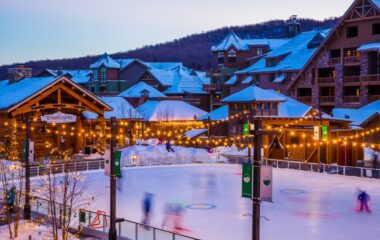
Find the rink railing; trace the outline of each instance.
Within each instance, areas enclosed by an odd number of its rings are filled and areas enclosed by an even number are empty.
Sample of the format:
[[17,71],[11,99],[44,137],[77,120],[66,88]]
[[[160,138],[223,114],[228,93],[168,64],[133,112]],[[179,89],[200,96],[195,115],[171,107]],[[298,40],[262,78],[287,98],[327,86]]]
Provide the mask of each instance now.
[[[132,221],[123,219],[124,218],[118,218],[116,221],[116,227],[117,231],[118,239],[135,240],[199,240],[199,239],[162,229],[146,225]],[[109,226],[110,220],[110,216],[105,214],[82,209],[79,213],[79,221],[81,233],[86,234],[93,236],[102,238],[108,236]]]
[[105,164],[105,160],[104,159],[100,159],[98,160],[85,160],[77,161],[63,162],[59,162],[52,164],[51,163],[51,167],[47,167],[43,164],[36,165],[31,165],[30,169],[31,177],[47,175],[49,173],[46,171],[51,171],[51,173],[60,174],[58,173],[71,172],[94,170],[104,169]]
[[[327,164],[311,163],[296,161],[283,160],[279,159],[275,159],[263,158],[262,163],[264,165],[271,166],[275,168],[290,169],[303,171],[324,173],[329,174],[337,175],[352,176],[369,178],[380,179],[380,169],[372,168],[358,167],[335,165]],[[243,156],[235,155],[220,155],[223,157],[227,158],[229,163],[241,163],[250,162],[252,159],[252,157]]]

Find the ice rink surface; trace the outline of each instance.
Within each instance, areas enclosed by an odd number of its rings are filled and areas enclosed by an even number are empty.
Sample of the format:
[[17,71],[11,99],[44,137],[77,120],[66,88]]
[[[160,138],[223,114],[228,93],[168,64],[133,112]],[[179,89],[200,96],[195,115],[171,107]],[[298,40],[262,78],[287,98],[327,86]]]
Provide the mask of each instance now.
[[[248,214],[252,213],[252,204],[249,199],[241,198],[241,165],[203,164],[201,165],[188,165],[153,167],[136,167],[124,169],[117,196],[117,216],[138,222],[142,220],[142,199],[145,192],[154,193],[152,225],[160,228],[163,218],[163,211],[165,202],[179,202],[186,206],[184,218],[184,226],[192,231],[184,234],[207,240],[251,240],[251,218]],[[261,240],[289,239],[296,240],[377,240],[380,236],[380,180],[375,180],[298,171],[292,170],[274,169],[273,176],[273,203],[263,203],[261,210],[262,219],[261,224]],[[88,191],[97,195],[95,202],[91,206],[92,210],[105,210],[109,214],[109,178],[100,172],[86,174],[89,182]],[[367,191],[372,199],[372,214],[355,212],[356,198],[356,192],[358,187]]]

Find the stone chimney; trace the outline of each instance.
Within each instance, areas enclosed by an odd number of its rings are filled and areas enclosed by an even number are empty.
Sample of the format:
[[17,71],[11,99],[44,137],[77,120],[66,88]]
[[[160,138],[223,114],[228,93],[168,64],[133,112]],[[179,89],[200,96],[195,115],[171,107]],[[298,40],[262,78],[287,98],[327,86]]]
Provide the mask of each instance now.
[[298,21],[297,16],[298,15],[292,15],[289,19],[286,24],[286,37],[288,38],[292,38],[296,36],[300,33],[301,27],[300,29],[301,25]]
[[8,77],[9,83],[13,83],[17,82],[22,79],[32,77],[32,68],[25,68],[24,65],[17,65],[16,67],[8,69]]

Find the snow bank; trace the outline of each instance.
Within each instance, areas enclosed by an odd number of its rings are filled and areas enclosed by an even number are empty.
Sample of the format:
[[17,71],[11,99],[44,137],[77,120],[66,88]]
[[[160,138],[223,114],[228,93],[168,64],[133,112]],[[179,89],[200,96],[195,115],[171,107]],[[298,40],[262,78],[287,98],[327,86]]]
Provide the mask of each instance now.
[[204,149],[182,147],[180,146],[172,146],[175,152],[167,152],[165,145],[136,145],[122,149],[122,157],[121,155],[122,166],[141,165],[173,164],[197,163],[208,163],[219,162],[218,155],[217,153],[209,153]]
[[[19,227],[18,238],[15,239],[22,240],[30,239],[34,240],[41,239],[52,239],[52,227],[47,225],[37,224],[32,222],[24,221],[24,220],[19,222]],[[0,233],[1,239],[8,239],[9,235],[8,225],[2,225],[4,226],[0,226]],[[79,239],[70,234],[69,232],[70,236],[70,239]],[[61,235],[60,231],[58,235]],[[31,236],[31,238],[28,237]],[[60,236],[59,239],[61,239]]]

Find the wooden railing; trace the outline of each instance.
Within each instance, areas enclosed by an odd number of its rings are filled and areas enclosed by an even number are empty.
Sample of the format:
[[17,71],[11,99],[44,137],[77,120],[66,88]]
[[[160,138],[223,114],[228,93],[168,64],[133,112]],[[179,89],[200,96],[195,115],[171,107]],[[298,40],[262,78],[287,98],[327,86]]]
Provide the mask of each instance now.
[[335,102],[335,96],[321,96],[320,98],[320,102],[323,102],[321,103],[326,102],[331,102],[329,103],[334,102]]
[[335,78],[333,77],[322,77],[324,78],[318,77],[320,78],[317,78],[318,83],[321,84],[325,84],[330,83],[334,84],[335,82]]
[[361,77],[359,76],[345,76],[344,78],[344,82],[347,83],[351,83],[360,82]]
[[344,57],[344,63],[346,64],[359,63],[360,61],[360,56],[351,56],[349,57]]
[[310,96],[299,96],[298,99],[300,102],[307,103],[311,103],[312,101],[312,97]]
[[369,75],[361,76],[361,81],[364,82],[373,82],[377,81],[380,82],[380,74],[373,74]]
[[369,103],[370,102],[374,102],[375,101],[380,100],[380,95],[369,95],[368,98]]
[[335,65],[340,63],[341,59],[342,58],[330,58],[330,65]]
[[360,101],[360,96],[344,96],[344,102],[349,103],[355,103]]

